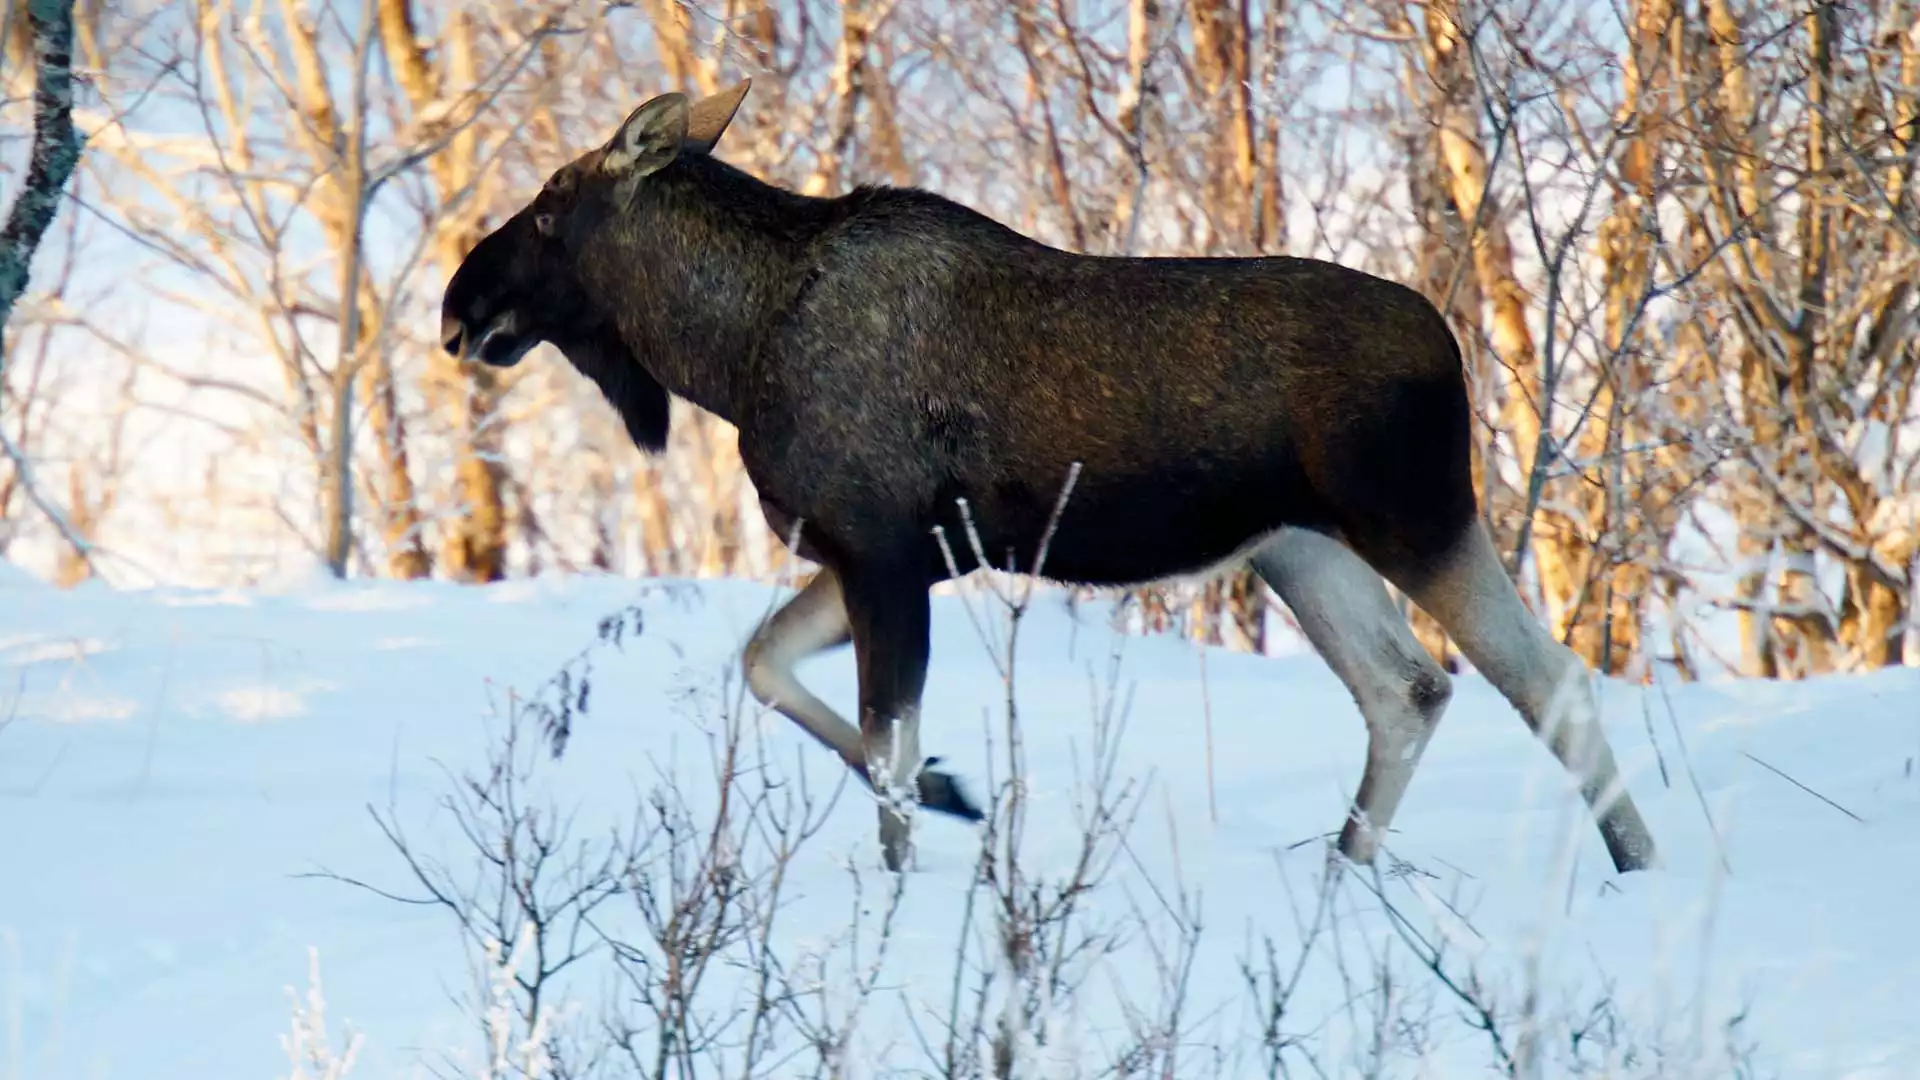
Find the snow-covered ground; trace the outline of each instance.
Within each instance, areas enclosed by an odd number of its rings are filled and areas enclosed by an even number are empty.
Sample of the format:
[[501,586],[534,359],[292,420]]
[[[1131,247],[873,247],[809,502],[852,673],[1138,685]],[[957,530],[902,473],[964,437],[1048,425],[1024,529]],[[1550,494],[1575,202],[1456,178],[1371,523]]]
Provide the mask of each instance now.
[[[458,1007],[474,959],[445,910],[403,904],[311,872],[325,870],[406,894],[412,882],[368,810],[389,813],[464,875],[472,859],[434,808],[459,773],[484,762],[511,690],[529,695],[595,639],[601,617],[636,604],[645,625],[621,647],[592,650],[592,701],[561,759],[538,759],[544,789],[592,825],[626,818],[665,773],[700,807],[712,727],[738,689],[728,678],[739,643],[778,591],[741,582],[682,586],[582,577],[469,588],[435,584],[318,584],[274,592],[53,590],[0,563],[0,1077],[259,1078],[286,1074],[287,987],[306,988],[308,946],[318,948],[331,1027],[347,1022],[365,1038],[353,1077],[419,1076],[479,1047],[477,1024]],[[1728,1075],[1736,1058],[1763,1076],[1920,1076],[1920,670],[1804,682],[1601,688],[1608,728],[1667,860],[1661,871],[1617,879],[1564,774],[1483,680],[1465,675],[1399,816],[1378,895],[1368,874],[1342,876],[1285,1018],[1293,1070],[1343,1075],[1376,1052],[1387,1075],[1475,1075],[1496,1053],[1408,942],[1443,945],[1442,970],[1493,1007],[1507,1052],[1524,1045],[1529,986],[1547,1076],[1614,1049],[1626,1075]],[[1357,711],[1328,670],[1310,653],[1264,659],[1112,634],[1099,604],[1074,611],[1044,592],[1021,631],[1017,684],[1031,778],[1026,867],[1039,878],[1067,873],[1110,654],[1120,648],[1117,777],[1142,785],[1129,840],[1085,908],[1089,927],[1135,928],[1071,970],[1079,990],[1053,1004],[1032,1075],[1095,1074],[1129,1042],[1127,1001],[1152,1009],[1177,885],[1195,897],[1201,928],[1181,1014],[1178,1075],[1262,1075],[1258,1009],[1241,968],[1271,938],[1284,976],[1313,921],[1325,849],[1314,839],[1337,825],[1365,743]],[[920,1040],[946,1009],[979,840],[968,825],[922,818],[918,859],[846,1058],[852,1075],[937,1074]],[[845,928],[866,925],[860,958],[829,961],[817,996],[844,1004],[852,992],[831,985],[874,957],[876,908],[885,908],[870,807],[849,789],[793,861],[774,947],[793,961],[853,947]],[[923,740],[982,794],[1005,702],[991,657],[959,599],[939,598]],[[757,722],[775,772],[827,793],[839,766],[777,716]],[[844,650],[803,671],[829,702],[849,706],[854,672]],[[601,957],[581,965],[569,993],[589,1003],[612,987]],[[806,1051],[771,1073],[813,1071]]]

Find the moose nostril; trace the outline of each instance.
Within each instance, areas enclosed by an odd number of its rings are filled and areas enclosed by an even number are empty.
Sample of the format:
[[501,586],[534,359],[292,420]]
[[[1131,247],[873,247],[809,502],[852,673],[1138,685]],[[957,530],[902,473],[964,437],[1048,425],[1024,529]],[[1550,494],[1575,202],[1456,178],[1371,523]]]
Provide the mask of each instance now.
[[446,352],[456,357],[460,356],[464,329],[462,322],[452,317],[443,317],[441,336],[441,341]]

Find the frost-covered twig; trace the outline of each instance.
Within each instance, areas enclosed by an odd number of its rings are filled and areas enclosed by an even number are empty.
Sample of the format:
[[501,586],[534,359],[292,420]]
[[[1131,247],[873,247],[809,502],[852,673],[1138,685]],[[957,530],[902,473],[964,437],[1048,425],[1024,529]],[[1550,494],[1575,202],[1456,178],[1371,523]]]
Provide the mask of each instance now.
[[[597,910],[623,891],[635,857],[630,838],[635,828],[615,828],[596,840],[575,837],[573,811],[540,796],[538,739],[534,715],[509,694],[506,727],[481,768],[456,775],[446,769],[449,790],[438,802],[473,864],[450,863],[431,845],[416,840],[402,823],[398,807],[367,808],[378,829],[403,862],[414,891],[406,894],[325,870],[313,875],[344,882],[396,901],[438,908],[449,914],[475,964],[476,999],[469,1002],[491,1061],[498,1061],[503,1018],[497,1011],[509,1002],[523,1037],[540,1036],[544,1049],[520,1053],[522,1063],[538,1064],[544,1075],[570,1076],[573,1057],[592,1055],[570,1043],[555,1026],[562,976],[602,948],[591,922]],[[502,977],[511,983],[511,993],[501,998]],[[511,953],[500,952],[507,942],[515,943]]]
[[[942,1012],[943,1040],[920,1039],[930,1063],[945,1077],[1013,1077],[1067,1075],[1059,1070],[1083,1067],[1070,1022],[1094,965],[1120,947],[1121,927],[1087,923],[1083,905],[1110,875],[1139,807],[1139,786],[1119,776],[1117,750],[1131,698],[1119,691],[1120,649],[1111,654],[1105,686],[1093,684],[1092,740],[1073,785],[1071,806],[1079,838],[1070,862],[1055,873],[1029,866],[1025,838],[1029,797],[1017,660],[1021,631],[1056,532],[1079,476],[1078,464],[1069,471],[1030,564],[1022,570],[1016,553],[1008,553],[999,572],[987,560],[969,507],[959,508],[969,545],[986,581],[962,588],[962,599],[1001,680],[1000,741],[988,735],[989,787],[994,789],[956,948],[954,971]],[[1120,1052],[1123,1063],[1141,1047],[1160,1054],[1162,1033],[1179,1027],[1179,1005],[1155,1000],[1136,1009],[1136,1048]],[[1185,962],[1168,957],[1166,992],[1183,1000]],[[935,532],[951,571],[958,577],[957,562],[943,532]],[[1179,941],[1190,941],[1197,932],[1197,919],[1178,924]],[[999,581],[1000,573],[1025,572],[1020,582]],[[1147,913],[1136,907],[1131,928],[1143,924]],[[991,912],[991,921],[981,926],[981,911]]]
[[344,1046],[336,1050],[326,1028],[326,1003],[320,969],[319,953],[316,947],[308,946],[308,989],[303,997],[290,986],[286,988],[292,1012],[290,1031],[279,1038],[291,1068],[287,1080],[344,1080],[351,1072],[363,1043],[363,1035],[347,1024]]

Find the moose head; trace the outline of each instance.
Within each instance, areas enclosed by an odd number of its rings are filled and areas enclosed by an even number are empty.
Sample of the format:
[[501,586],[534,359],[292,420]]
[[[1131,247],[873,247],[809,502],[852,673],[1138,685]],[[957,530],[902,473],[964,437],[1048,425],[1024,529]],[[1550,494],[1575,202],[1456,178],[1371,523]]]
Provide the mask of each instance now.
[[441,341],[448,354],[499,368],[513,367],[541,342],[550,343],[600,387],[642,448],[653,452],[665,447],[668,394],[635,356],[619,331],[618,314],[597,303],[582,277],[582,268],[606,257],[595,250],[615,223],[629,216],[646,193],[649,179],[685,155],[709,155],[750,88],[745,80],[733,88],[693,103],[681,93],[665,93],[635,108],[608,142],[559,167],[527,205],[480,241],[452,275],[443,297]]

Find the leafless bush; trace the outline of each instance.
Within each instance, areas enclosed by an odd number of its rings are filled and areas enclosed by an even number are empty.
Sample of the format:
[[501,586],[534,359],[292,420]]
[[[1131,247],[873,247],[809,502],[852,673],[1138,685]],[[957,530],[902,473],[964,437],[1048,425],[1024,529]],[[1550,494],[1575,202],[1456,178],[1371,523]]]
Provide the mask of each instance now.
[[448,775],[450,789],[438,806],[453,822],[457,858],[409,835],[394,808],[370,810],[383,835],[405,864],[412,890],[403,892],[333,875],[397,901],[436,906],[451,915],[469,955],[487,959],[464,1006],[479,1022],[492,1075],[546,1077],[760,1075],[770,1055],[811,1044],[824,1061],[833,1057],[851,1018],[810,1018],[798,969],[775,949],[791,862],[825,822],[838,794],[811,791],[803,776],[789,783],[753,730],[736,686],[720,716],[703,727],[711,772],[695,785],[664,766],[624,820],[596,829],[578,828],[579,809],[560,800],[543,739],[558,749],[591,700],[593,655],[643,633],[643,609],[631,605],[600,620],[594,643],[566,662],[528,698],[510,692],[494,711],[505,720],[480,768]]
[[[1513,1077],[1670,1077],[1753,1076],[1756,1045],[1746,1027],[1745,1008],[1719,1020],[1716,1032],[1695,1017],[1648,1020],[1633,1013],[1595,956],[1596,981],[1569,980],[1558,986],[1545,982],[1536,945],[1506,957],[1477,925],[1457,871],[1437,872],[1383,851],[1376,867],[1354,867],[1329,850],[1308,895],[1296,889],[1283,858],[1277,875],[1291,918],[1290,934],[1269,926],[1252,929],[1237,958],[1250,1037],[1232,1075],[1393,1077],[1432,1075],[1437,1064]],[[1329,1024],[1330,1008],[1344,1023]]]
[[750,731],[741,688],[733,682],[717,726],[706,730],[716,805],[703,814],[708,797],[689,799],[674,776],[662,775],[646,798],[645,829],[637,835],[625,886],[638,926],[610,923],[598,927],[613,956],[622,1001],[610,1006],[606,1031],[635,1076],[757,1075],[783,1048],[783,1026],[796,1028],[825,1060],[836,1048],[805,1025],[792,972],[776,945],[792,862],[826,822],[839,792],[823,799],[810,789],[800,769],[790,783],[772,765],[768,746]]
[[[1184,1004],[1201,929],[1199,898],[1180,883],[1165,891],[1146,877],[1147,897],[1128,894],[1125,915],[1101,918],[1088,910],[1088,897],[1108,883],[1121,859],[1132,855],[1130,842],[1145,783],[1121,775],[1118,756],[1131,699],[1120,691],[1121,655],[1118,645],[1109,653],[1104,676],[1088,673],[1092,716],[1089,746],[1077,763],[1071,806],[1077,844],[1059,874],[1035,866],[1027,841],[1030,790],[1016,675],[1021,631],[1032,605],[1054,529],[1080,475],[1077,463],[1066,477],[1048,527],[1025,568],[1010,553],[1003,573],[988,559],[965,502],[959,507],[970,552],[982,568],[960,595],[981,642],[991,656],[1004,691],[997,741],[988,730],[990,801],[979,856],[968,890],[940,1047],[926,1047],[941,1076],[952,1078],[1078,1075],[1088,1071],[1089,1056],[1070,1028],[1084,991],[1102,963],[1137,942],[1154,972],[1145,992],[1112,986],[1130,1037],[1103,1069],[1115,1075],[1176,1075]],[[959,564],[943,531],[938,536],[954,577]]]
[[480,1025],[487,1061],[500,1067],[506,1045],[527,1043],[541,1050],[510,1075],[569,1077],[590,1075],[599,1054],[564,1024],[562,976],[603,946],[593,916],[624,891],[641,855],[633,840],[647,829],[643,817],[595,836],[576,829],[576,812],[542,790],[535,713],[510,696],[506,705],[505,726],[481,767],[458,774],[446,770],[449,790],[438,802],[465,848],[459,861],[446,861],[431,844],[414,840],[393,807],[368,809],[384,837],[404,862],[412,886],[404,893],[343,877],[338,878],[403,903],[439,907],[454,921],[469,958],[486,961],[473,972],[473,989],[464,1006]]
[[[996,665],[1002,694],[987,723],[990,803],[967,878],[882,874],[861,856],[843,857],[840,882],[818,871],[833,854],[816,840],[849,784],[815,791],[801,762],[778,762],[774,748],[809,749],[764,736],[730,663],[717,692],[680,695],[672,722],[699,736],[698,764],[659,762],[617,825],[582,827],[588,796],[556,796],[561,768],[539,745],[589,704],[593,656],[643,631],[640,605],[603,619],[593,643],[530,696],[505,695],[504,722],[482,767],[455,774],[440,807],[454,822],[452,855],[404,832],[392,807],[373,815],[412,877],[409,889],[376,892],[445,910],[475,963],[473,993],[463,1003],[478,1027],[490,1077],[926,1076],[966,1080],[1036,1077],[1394,1076],[1430,1074],[1436,1063],[1468,1063],[1510,1076],[1703,1076],[1751,1067],[1753,1043],[1738,1015],[1713,1035],[1699,1020],[1649,1028],[1606,981],[1548,985],[1531,956],[1502,953],[1474,925],[1467,874],[1434,871],[1384,850],[1376,867],[1347,865],[1330,846],[1304,889],[1286,852],[1277,855],[1273,916],[1255,919],[1231,967],[1208,932],[1202,893],[1187,884],[1177,829],[1144,829],[1141,806],[1154,778],[1130,776],[1119,752],[1131,707],[1117,633],[1113,650],[1087,671],[1091,715],[1062,817],[1030,830],[1034,812],[1016,665],[1037,587],[990,569],[967,581],[961,597]],[[903,949],[904,927],[923,943],[926,884],[963,891],[945,981],[928,980],[928,956]],[[1170,865],[1146,851],[1164,842]]]

